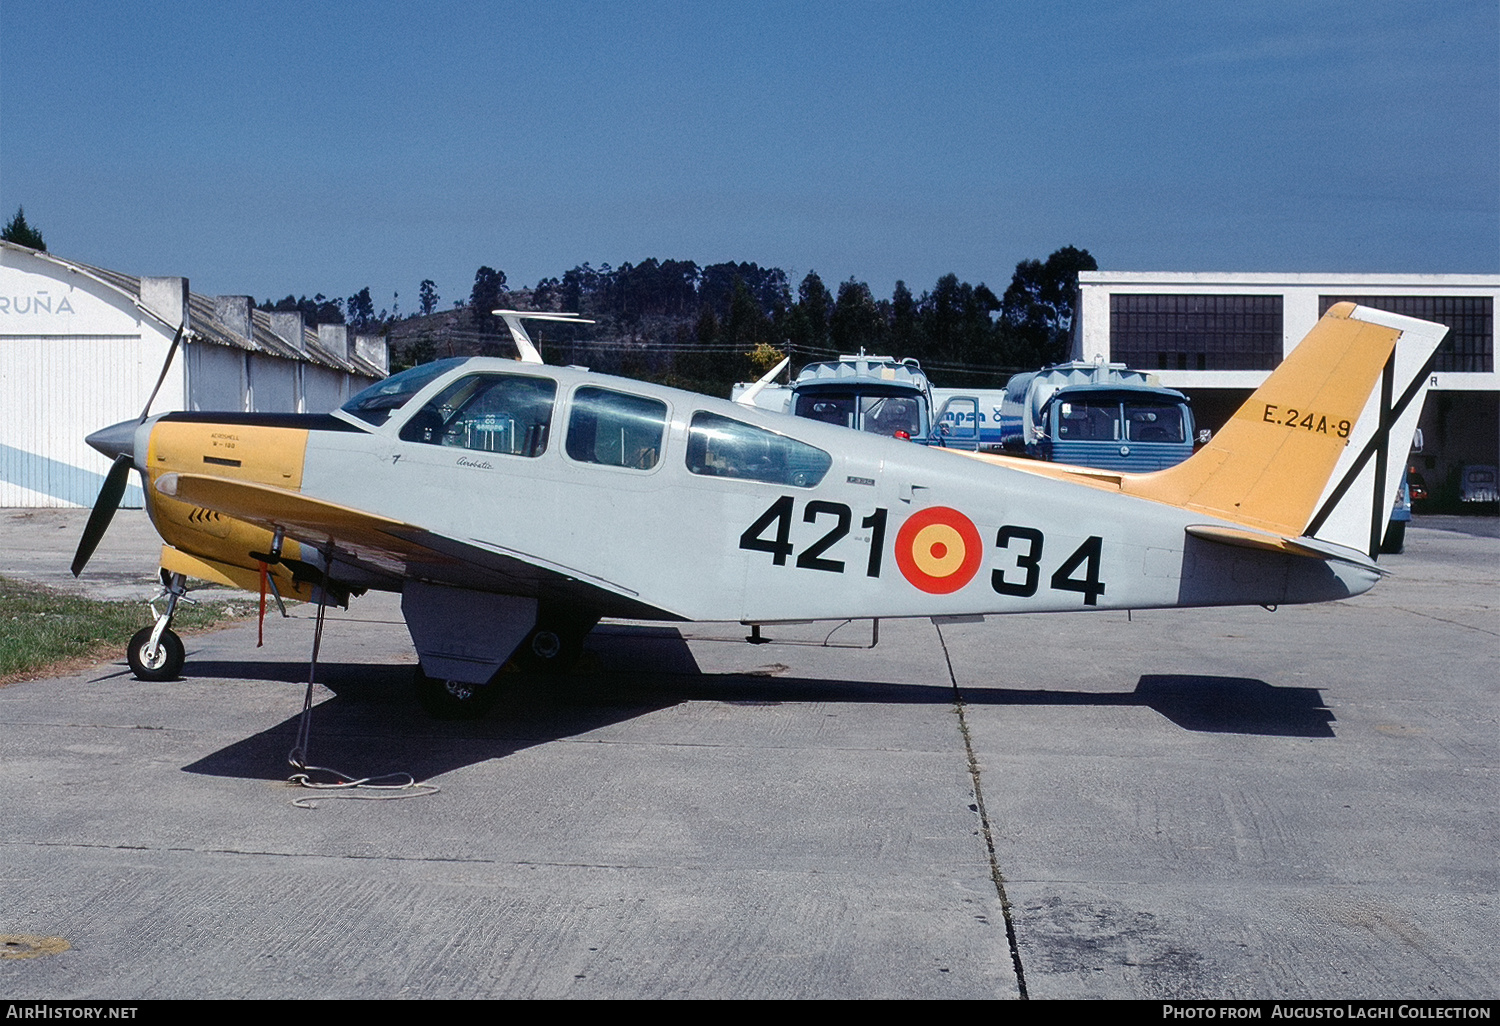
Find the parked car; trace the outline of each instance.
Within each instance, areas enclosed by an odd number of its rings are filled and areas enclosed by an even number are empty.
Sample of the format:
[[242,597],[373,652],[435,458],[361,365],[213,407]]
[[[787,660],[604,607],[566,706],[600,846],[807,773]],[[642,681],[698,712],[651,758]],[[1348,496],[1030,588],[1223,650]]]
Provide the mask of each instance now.
[[1468,465],[1463,468],[1460,490],[1460,501],[1464,503],[1494,503],[1500,500],[1500,492],[1497,492],[1497,467],[1493,465]]
[[1424,478],[1414,463],[1408,467],[1406,474],[1411,499],[1413,503],[1424,501],[1431,498]]

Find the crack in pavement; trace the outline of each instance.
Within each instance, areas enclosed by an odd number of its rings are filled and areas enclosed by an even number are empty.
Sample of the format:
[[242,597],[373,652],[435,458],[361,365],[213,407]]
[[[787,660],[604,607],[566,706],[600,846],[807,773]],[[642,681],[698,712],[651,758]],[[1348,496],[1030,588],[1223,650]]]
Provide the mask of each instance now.
[[934,623],[954,692],[954,703],[965,750],[975,798],[975,810],[979,817],[986,846],[991,874],[1001,905],[1009,948],[1021,999],[1028,1000],[1029,996],[1016,934],[1012,907],[1006,892],[1004,878],[998,863],[991,825],[982,794],[980,767],[973,746],[961,690],[957,682],[948,648],[939,625]]

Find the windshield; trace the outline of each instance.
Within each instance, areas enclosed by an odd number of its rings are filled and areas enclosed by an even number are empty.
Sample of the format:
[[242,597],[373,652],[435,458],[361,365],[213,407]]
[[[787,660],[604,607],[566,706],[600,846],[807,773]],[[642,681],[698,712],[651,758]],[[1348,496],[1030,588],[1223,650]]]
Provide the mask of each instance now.
[[921,433],[921,401],[914,397],[880,396],[862,396],[861,401],[863,430],[892,437],[901,432],[908,437]]
[[1126,402],[1127,438],[1133,441],[1144,442],[1163,442],[1182,443],[1187,441],[1182,406],[1170,404]]
[[796,416],[888,436],[903,432],[907,437],[922,433],[922,399],[918,396],[882,394],[873,392],[821,390],[798,394],[794,410]]
[[850,394],[811,393],[797,395],[794,416],[820,421],[846,427],[852,427],[855,407],[855,397]]
[[1058,403],[1058,417],[1057,438],[1066,440],[1115,441],[1120,440],[1120,406],[1118,400],[1080,399]]
[[343,411],[376,426],[384,424],[395,410],[400,409],[412,396],[438,377],[463,362],[465,358],[455,357],[420,365],[387,378],[358,393],[341,407]]

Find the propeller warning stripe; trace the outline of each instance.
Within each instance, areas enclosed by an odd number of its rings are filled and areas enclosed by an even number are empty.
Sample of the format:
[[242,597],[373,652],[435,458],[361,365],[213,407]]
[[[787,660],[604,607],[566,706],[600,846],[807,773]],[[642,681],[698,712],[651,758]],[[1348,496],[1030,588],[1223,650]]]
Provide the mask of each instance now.
[[962,588],[974,578],[982,561],[983,547],[980,536],[972,521],[959,511],[946,507],[931,507],[918,512],[906,520],[897,535],[894,556],[901,572],[912,585],[929,594],[949,594]]

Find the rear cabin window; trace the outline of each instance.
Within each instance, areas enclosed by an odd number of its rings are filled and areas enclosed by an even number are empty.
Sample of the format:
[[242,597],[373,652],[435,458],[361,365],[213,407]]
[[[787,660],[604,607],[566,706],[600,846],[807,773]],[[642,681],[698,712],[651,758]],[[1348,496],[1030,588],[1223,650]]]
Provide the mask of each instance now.
[[588,386],[574,392],[569,419],[566,450],[571,459],[581,462],[639,470],[650,470],[658,464],[667,417],[667,405],[659,400]]
[[798,440],[757,427],[700,410],[692,416],[686,460],[689,471],[699,475],[724,477],[801,487],[812,487],[820,483],[832,464],[832,457],[822,450]]
[[456,447],[492,453],[530,457],[540,456],[546,449],[557,384],[550,379],[510,375],[472,375],[460,379],[429,402],[402,427],[400,437],[406,441]]

